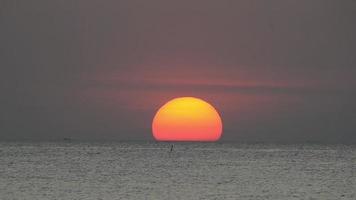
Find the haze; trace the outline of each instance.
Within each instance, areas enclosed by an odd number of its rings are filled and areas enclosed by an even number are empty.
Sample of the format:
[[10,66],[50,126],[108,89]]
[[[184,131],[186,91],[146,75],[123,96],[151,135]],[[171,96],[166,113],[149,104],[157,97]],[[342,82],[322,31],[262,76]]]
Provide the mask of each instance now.
[[89,0],[59,1],[38,0],[28,1],[2,0],[0,7],[0,140],[60,140],[64,138],[83,140],[152,140],[151,125],[153,117],[158,108],[170,99],[181,96],[195,96],[206,100],[220,111],[224,125],[223,141],[254,142],[299,142],[356,143],[356,54],[356,1],[350,0],[301,0],[297,1],[281,0],[264,1],[260,0],[235,1],[231,0],[167,1],[160,0],[100,1]]

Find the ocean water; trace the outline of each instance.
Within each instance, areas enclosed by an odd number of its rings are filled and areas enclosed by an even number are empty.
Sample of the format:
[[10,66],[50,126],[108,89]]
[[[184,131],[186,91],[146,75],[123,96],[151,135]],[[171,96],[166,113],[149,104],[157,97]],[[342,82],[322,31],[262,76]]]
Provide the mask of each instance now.
[[340,145],[276,145],[216,143],[174,143],[174,150],[170,152],[170,143],[69,143],[0,143],[0,200],[29,199],[126,199],[271,199],[275,200],[282,199],[356,199],[356,147]]

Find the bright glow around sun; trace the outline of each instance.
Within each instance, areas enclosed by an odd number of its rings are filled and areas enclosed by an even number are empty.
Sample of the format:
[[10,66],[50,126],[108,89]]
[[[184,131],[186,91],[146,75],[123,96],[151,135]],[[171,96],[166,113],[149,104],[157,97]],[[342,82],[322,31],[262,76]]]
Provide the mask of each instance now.
[[192,97],[183,97],[179,98],[176,98],[168,102],[160,108],[153,119],[152,128],[154,139],[161,141],[216,141],[220,139],[222,132],[222,121],[216,109],[208,103],[200,99]]

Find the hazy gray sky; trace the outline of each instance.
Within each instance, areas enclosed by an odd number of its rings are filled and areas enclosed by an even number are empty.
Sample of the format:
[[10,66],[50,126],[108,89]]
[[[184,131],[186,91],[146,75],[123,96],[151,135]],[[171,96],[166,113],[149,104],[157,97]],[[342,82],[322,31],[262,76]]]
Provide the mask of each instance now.
[[302,141],[356,143],[356,1],[352,0],[273,0],[269,1],[259,0],[182,0],[178,1],[156,0],[145,1],[139,0],[75,0],[71,1],[49,0],[35,0],[29,1],[1,0],[0,8],[0,140],[17,139],[53,140],[67,137],[86,140],[110,139],[121,140],[151,140],[151,122],[156,110],[171,98],[182,96],[195,96],[211,102],[220,112],[224,123],[223,141],[229,141],[304,142]]

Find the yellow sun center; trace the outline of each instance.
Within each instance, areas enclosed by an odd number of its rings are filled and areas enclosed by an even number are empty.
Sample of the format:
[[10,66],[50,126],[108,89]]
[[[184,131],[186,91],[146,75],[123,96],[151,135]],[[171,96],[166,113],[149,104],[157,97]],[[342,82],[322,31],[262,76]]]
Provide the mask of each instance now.
[[221,138],[222,130],[222,121],[216,109],[208,103],[200,99],[192,97],[182,97],[171,100],[160,108],[153,119],[152,128],[154,139],[162,141],[215,141]]

